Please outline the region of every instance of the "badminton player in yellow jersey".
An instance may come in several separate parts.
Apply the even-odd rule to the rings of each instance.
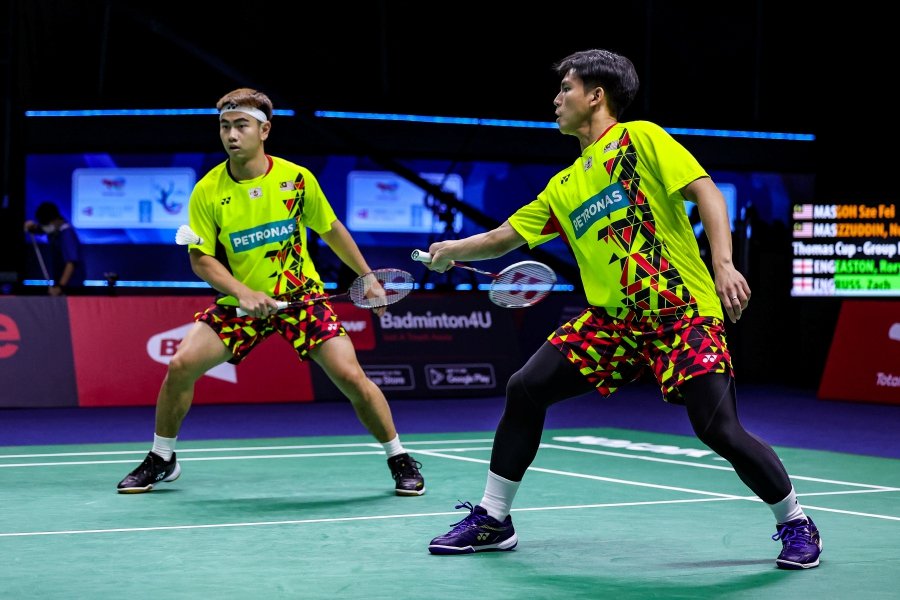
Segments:
[[[443,273],[453,262],[496,258],[528,243],[530,248],[560,236],[576,258],[589,306],[579,315],[559,327],[508,382],[505,408],[496,431],[487,479],[481,502],[456,505],[471,511],[451,531],[430,541],[429,550],[435,554],[457,554],[491,550],[511,550],[519,542],[509,514],[515,495],[538,450],[548,406],[596,388],[604,397],[647,372],[654,376],[666,401],[684,406],[698,439],[731,463],[739,478],[772,510],[776,524],[774,539],[783,541],[776,566],[789,569],[817,567],[822,544],[815,524],[804,514],[781,460],[767,444],[744,429],[738,418],[733,373],[723,325],[723,311],[733,323],[739,320],[751,300],[749,285],[733,265],[729,220],[721,192],[691,154],[659,126],[645,121],[621,122],[620,117],[638,92],[638,77],[629,59],[605,50],[587,50],[567,56],[554,67],[562,82],[554,102],[559,130],[580,140],[581,157],[554,177],[536,199],[516,211],[499,228],[462,239],[432,243],[430,269]],[[710,243],[715,280],[702,260],[685,208],[685,199],[696,203]]]
[[[239,363],[260,342],[276,332],[291,344],[301,361],[310,358],[322,367],[341,392],[349,398],[361,423],[383,445],[397,495],[418,496],[426,491],[419,464],[402,447],[386,397],[361,368],[351,341],[328,300],[278,311],[275,300],[303,300],[324,295],[322,283],[308,251],[306,229],[313,229],[345,265],[359,275],[371,271],[354,240],[333,211],[313,174],[303,167],[265,153],[264,146],[272,127],[272,104],[268,96],[258,91],[241,87],[218,100],[220,138],[228,157],[195,185],[189,204],[190,227],[202,240],[188,247],[192,270],[216,290],[237,299],[246,316],[238,316],[237,307],[214,304],[196,315],[196,323],[180,344],[170,363],[157,398],[154,443],[145,460],[116,486],[120,493],[147,493],[160,482],[175,481],[182,471],[174,452],[179,429],[191,405],[196,380],[209,369],[224,362]]]

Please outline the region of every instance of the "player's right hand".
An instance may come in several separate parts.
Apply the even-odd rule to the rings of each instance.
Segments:
[[[249,316],[259,318],[264,318],[276,313],[278,309],[277,302],[266,294],[262,292],[254,291],[251,291],[238,297],[239,307]]]

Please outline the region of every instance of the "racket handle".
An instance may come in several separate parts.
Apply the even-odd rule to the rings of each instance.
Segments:
[[[282,310],[287,307],[289,303],[285,301],[277,301],[277,309]],[[236,309],[237,316],[245,316],[248,314],[244,310],[239,307]]]
[[[431,263],[431,257],[430,253],[417,249],[412,251],[411,258],[414,260],[425,263]]]

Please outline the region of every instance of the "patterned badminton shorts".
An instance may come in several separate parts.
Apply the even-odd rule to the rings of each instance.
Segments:
[[[677,317],[643,316],[631,311],[625,311],[615,317],[602,308],[590,307],[578,316],[564,324],[548,337],[548,341],[559,349],[604,396],[608,396],[622,385],[638,379],[646,372],[652,372],[667,402],[684,403],[677,386],[698,375],[713,373],[726,373],[733,377],[731,359],[726,342],[723,322],[717,318],[696,316],[681,318]]]
[[[256,345],[274,333],[279,334],[290,343],[300,359],[304,361],[311,349],[334,337],[348,335],[329,300],[298,307],[284,309],[266,318],[259,318],[248,316],[237,316],[235,307],[220,306],[214,303],[203,311],[195,314],[195,320],[209,325],[233,354],[233,358],[227,362],[238,365]],[[304,299],[312,297],[307,295]]]

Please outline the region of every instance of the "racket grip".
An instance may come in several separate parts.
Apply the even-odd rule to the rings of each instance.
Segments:
[[[284,301],[277,301],[277,309],[282,310],[288,306],[288,302]],[[236,310],[237,316],[245,316],[248,314],[244,310],[239,307]]]
[[[411,258],[414,260],[425,263],[431,263],[431,257],[430,253],[417,249],[412,251]]]

